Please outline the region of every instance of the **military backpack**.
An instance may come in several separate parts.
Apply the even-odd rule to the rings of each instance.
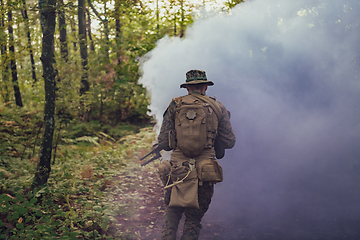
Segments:
[[[198,157],[205,148],[210,148],[212,147],[216,136],[218,124],[218,118],[212,107],[209,103],[209,97],[197,94],[193,94],[174,99],[176,103],[175,126],[177,146],[183,153],[186,157],[193,158]],[[206,98],[205,101],[199,97]]]

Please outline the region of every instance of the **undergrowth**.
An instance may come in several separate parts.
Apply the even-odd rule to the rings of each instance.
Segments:
[[[124,232],[120,232],[116,226],[118,222],[116,216],[121,213],[125,214],[125,203],[112,201],[114,192],[120,193],[125,189],[130,188],[117,176],[121,175],[132,176],[140,167],[138,158],[150,149],[155,136],[151,128],[141,128],[137,126],[123,125],[118,128],[109,126],[107,131],[103,128],[97,128],[91,125],[97,123],[78,125],[68,122],[58,133],[60,137],[56,147],[56,158],[51,167],[51,174],[47,184],[33,192],[29,190],[36,170],[38,146],[34,147],[41,136],[36,137],[38,126],[41,121],[40,113],[33,112],[28,122],[26,117],[19,115],[11,119],[1,117],[0,164],[0,239],[131,239],[131,234]]]

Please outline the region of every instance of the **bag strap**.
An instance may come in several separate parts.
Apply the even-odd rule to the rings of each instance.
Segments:
[[[222,112],[220,107],[218,103],[215,101],[210,100],[210,97],[198,94],[192,94],[192,95],[206,103],[208,103],[214,111],[217,116],[219,121],[220,121],[221,115]]]
[[[169,182],[169,180],[165,187],[163,188],[166,189],[167,189],[179,184],[183,182],[184,182],[184,181],[189,175],[192,171],[189,169],[187,173],[184,178],[183,178],[180,180],[173,183],[169,185],[167,185]],[[170,180],[170,175],[169,178]]]

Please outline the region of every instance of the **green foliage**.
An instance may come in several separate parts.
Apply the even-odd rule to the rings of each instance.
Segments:
[[[118,5],[118,12],[110,1],[103,1],[91,0],[95,10],[88,6],[92,23],[101,19],[100,23],[91,25],[92,41],[88,35],[88,46],[94,44],[94,50],[88,49],[88,81],[91,89],[84,95],[80,96],[79,92],[82,69],[78,40],[77,1],[66,1],[64,5],[59,4],[57,7],[65,12],[67,48],[68,55],[66,60],[60,53],[60,42],[57,36],[53,45],[55,50],[56,87],[56,111],[65,113],[73,118],[77,118],[82,121],[99,120],[114,123],[122,122],[141,123],[146,123],[150,120],[147,114],[149,102],[145,89],[138,82],[140,74],[138,60],[156,46],[156,42],[165,35],[181,37],[186,28],[192,24],[195,11],[201,6],[190,1],[160,0],[157,9],[154,1],[145,2],[135,1],[116,1]],[[42,65],[40,60],[41,50],[41,32],[38,15],[37,1],[26,1],[28,18],[24,19],[19,10],[25,9],[23,2],[18,1],[4,3],[3,11],[5,26],[0,28],[0,40],[4,46],[8,45],[6,31],[8,25],[13,24],[15,37],[15,55],[20,89],[25,107],[42,111],[44,104],[44,84],[42,78]],[[10,69],[7,69],[6,53],[2,55],[0,73],[0,95],[7,108],[14,108],[14,98],[12,90]],[[37,78],[37,83],[32,78],[32,65],[30,59],[30,52],[32,52],[35,60],[35,71]],[[9,8],[13,9],[13,23],[6,21],[6,13]],[[232,7],[240,1],[228,1],[227,5]],[[31,40],[31,46],[28,42],[28,30],[30,30]],[[120,28],[116,29],[116,17],[120,22]],[[105,18],[109,31],[105,30]],[[55,35],[60,35],[57,27]]]
[[[0,109],[0,166],[2,165],[1,161],[5,161],[13,157],[25,158],[25,157],[30,159],[34,157],[34,151],[33,146],[36,146],[41,140],[41,136],[39,136],[39,129],[42,125],[42,120],[43,116],[41,111],[26,111],[25,109],[17,108],[16,107],[12,109],[6,108]]]
[[[130,188],[136,189],[132,183],[124,180],[136,177],[135,169],[140,169],[139,162],[133,160],[138,159],[138,152],[148,151],[155,136],[154,132],[149,128],[142,128],[137,134],[128,135],[116,142],[111,136],[104,133],[96,140],[100,143],[87,146],[81,145],[60,145],[58,151],[59,155],[56,162],[52,167],[51,175],[46,186],[31,192],[29,188],[33,176],[36,169],[32,162],[15,159],[8,163],[6,171],[11,175],[7,178],[1,178],[0,201],[0,239],[4,239],[7,235],[11,239],[112,239],[117,236],[125,240],[130,234],[122,231],[116,227],[119,223],[117,217],[120,214],[131,216],[132,209],[127,206],[128,200],[124,201],[115,200],[116,196],[114,193],[121,193]],[[128,199],[136,203],[137,199],[130,195]]]
[[[110,136],[114,139],[119,139],[127,135],[132,134],[138,131],[139,127],[135,125],[126,123],[120,123],[116,125],[114,121],[113,125],[108,119],[108,123],[104,123],[105,121],[94,120],[90,122],[81,122],[74,120],[67,125],[67,129],[63,131],[62,135],[64,139],[74,139],[86,136],[93,137],[104,137],[98,134],[104,133]]]
[[[37,161],[43,134],[43,112],[39,110],[29,111],[23,108],[15,108],[13,109],[0,107],[0,168],[7,165],[9,161],[14,161],[13,159],[32,161]],[[116,141],[130,134],[134,134],[139,131],[139,128],[145,125],[137,125],[119,121],[106,117],[101,120],[95,120],[88,122],[81,121],[77,118],[73,119],[72,115],[63,115],[57,115],[55,119],[55,129],[53,145],[55,149],[56,144],[71,144],[93,146],[105,141]]]

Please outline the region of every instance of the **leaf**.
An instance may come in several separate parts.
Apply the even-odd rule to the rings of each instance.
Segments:
[[[36,211],[35,215],[39,217],[43,216],[42,212],[38,211]]]
[[[75,238],[81,234],[77,232],[71,232],[70,235],[71,238]]]
[[[17,193],[15,197],[16,197],[16,199],[21,201],[23,199],[23,195],[21,193]]]
[[[23,207],[19,207],[21,208],[18,208],[17,212],[18,210],[19,214],[23,215],[24,214],[28,211],[28,209]]]
[[[106,214],[111,216],[115,216],[118,215],[115,211],[111,211],[110,209],[107,209],[103,212]]]
[[[116,140],[110,136],[102,132],[99,132],[99,134],[104,136],[104,137],[108,138],[113,141],[115,142]]]
[[[16,226],[17,229],[23,229],[24,228],[24,224],[22,223],[17,223]]]
[[[102,209],[102,207],[100,206],[95,206],[92,208],[96,211],[101,211]]]
[[[30,203],[29,201],[25,201],[22,205],[22,206],[27,207],[29,207]]]
[[[18,212],[14,212],[12,215],[12,219],[18,219],[19,217],[19,213]]]
[[[104,217],[103,215],[103,221],[104,219],[105,223],[112,222],[114,223],[117,222],[116,218],[112,217],[114,216],[105,215]]]
[[[38,197],[39,197],[44,193],[46,192],[46,188],[48,187],[44,187],[42,188],[37,192],[36,192],[35,196]]]

